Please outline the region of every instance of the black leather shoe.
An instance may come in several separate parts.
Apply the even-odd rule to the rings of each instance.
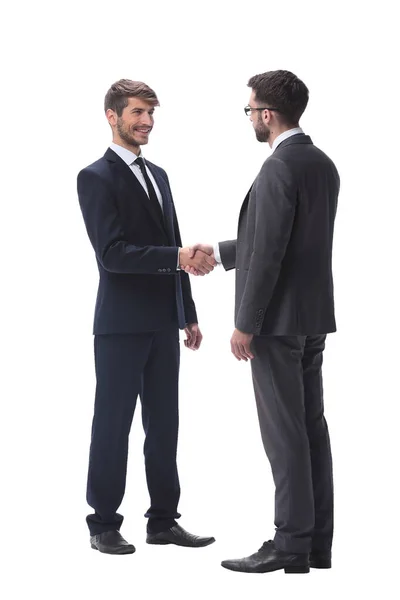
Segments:
[[[173,544],[186,547],[203,547],[215,542],[215,537],[201,537],[191,534],[185,530],[178,524],[165,531],[157,533],[148,533],[146,541],[149,544],[158,544],[160,545]]]
[[[117,530],[112,530],[110,531],[104,532],[90,537],[91,548],[98,550],[103,553],[123,555],[121,554],[131,554],[135,552],[135,547],[127,542]]]
[[[330,569],[332,565],[331,564],[331,552],[311,551],[309,558],[310,563],[310,567],[318,569]]]
[[[274,542],[270,540],[264,544],[257,552],[250,556],[242,559],[230,560],[222,561],[221,565],[225,568],[236,571],[251,573],[264,573],[284,569],[285,573],[309,573],[309,554],[294,554],[281,551],[275,548]]]

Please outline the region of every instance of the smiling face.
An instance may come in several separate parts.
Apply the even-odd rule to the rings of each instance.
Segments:
[[[137,155],[140,150],[140,146],[148,143],[149,136],[154,124],[154,105],[143,99],[136,97],[129,97],[128,104],[124,109],[120,118],[112,109],[108,109],[106,114],[109,122],[113,130],[113,141],[118,144],[131,150]]]

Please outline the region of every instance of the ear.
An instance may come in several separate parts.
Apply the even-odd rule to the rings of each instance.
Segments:
[[[106,113],[106,117],[108,121],[111,126],[112,127],[116,126],[117,122],[117,114],[111,109],[107,109]]]
[[[272,119],[273,119],[273,111],[271,111],[267,109],[265,109],[262,114],[263,114],[263,119],[264,123],[268,125],[270,124]]]

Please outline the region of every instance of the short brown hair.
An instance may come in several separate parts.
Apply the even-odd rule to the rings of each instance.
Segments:
[[[296,75],[289,71],[281,70],[276,70],[253,76],[248,83],[248,87],[251,87],[255,94],[255,98],[257,102],[263,103],[270,107],[276,108],[282,120],[291,125],[297,125],[308,103],[309,96],[309,92],[306,86]]]
[[[155,106],[159,106],[159,102],[155,92],[149,86],[142,82],[138,81],[134,81],[127,79],[121,79],[113,84],[112,84],[105,97],[104,104],[105,113],[109,109],[111,109],[117,113],[118,117],[120,117],[124,109],[128,104],[128,99],[131,97],[138,97],[143,99]]]

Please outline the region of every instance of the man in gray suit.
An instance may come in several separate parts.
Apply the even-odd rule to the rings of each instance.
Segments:
[[[213,256],[227,270],[236,269],[235,328],[231,341],[232,352],[238,360],[251,360],[253,382],[263,443],[270,462],[276,488],[275,505],[276,538],[263,544],[259,551],[247,558],[223,561],[222,566],[235,571],[265,572],[283,569],[288,573],[308,573],[309,567],[326,568],[331,567],[331,549],[333,530],[333,481],[329,434],[324,415],[321,367],[326,334],[336,330],[331,262],[333,233],[339,188],[339,176],[334,164],[299,127],[299,120],[308,103],[308,88],[294,74],[287,71],[273,71],[252,77],[249,82],[251,97],[245,112],[250,118],[258,141],[269,143],[273,152],[263,165],[243,203],[239,218],[237,239],[223,242],[215,246],[200,244],[193,246],[192,255],[200,249]],[[195,270],[187,267],[186,272],[196,274]]]

